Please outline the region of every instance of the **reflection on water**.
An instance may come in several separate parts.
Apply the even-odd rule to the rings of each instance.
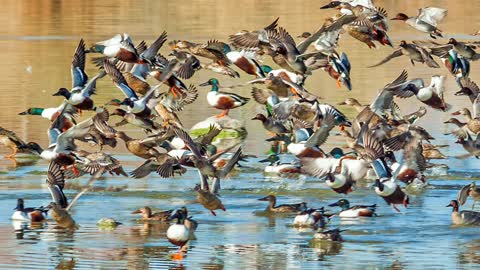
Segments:
[[[11,224],[9,218],[16,199],[23,196],[31,206],[46,205],[50,201],[44,174],[47,165],[42,161],[19,158],[15,160],[0,159],[0,268],[87,269],[239,269],[318,269],[322,267],[333,269],[431,269],[478,268],[480,252],[478,229],[470,227],[450,227],[450,211],[443,206],[454,197],[460,187],[478,177],[478,161],[474,159],[459,160],[452,158],[446,161],[452,174],[429,180],[431,185],[424,193],[413,198],[411,207],[400,214],[395,213],[378,197],[373,195],[369,182],[360,183],[348,199],[353,203],[378,204],[378,217],[358,220],[333,219],[329,226],[345,229],[343,242],[312,241],[314,231],[292,229],[292,216],[259,215],[267,206],[256,199],[271,193],[278,195],[284,204],[304,201],[316,208],[338,199],[324,184],[309,178],[265,178],[261,173],[264,166],[255,161],[223,183],[222,199],[228,210],[215,218],[197,204],[189,204],[197,197],[192,188],[198,180],[197,172],[190,171],[178,179],[162,179],[155,175],[145,179],[107,178],[97,183],[97,188],[83,196],[72,212],[81,229],[74,232],[57,228],[53,222],[34,224]],[[1,73],[0,126],[17,132],[20,137],[47,146],[46,130],[49,124],[45,119],[16,115],[29,107],[50,107],[58,105],[59,100],[50,96],[58,87],[69,86],[71,57],[79,38],[83,37],[88,44],[127,31],[135,41],[143,39],[150,43],[164,30],[168,31],[169,39],[185,39],[203,42],[211,38],[222,39],[241,29],[254,29],[267,24],[275,17],[280,16],[280,23],[294,35],[316,29],[330,11],[318,10],[323,1],[249,0],[243,2],[202,0],[169,2],[165,1],[78,1],[23,1],[5,0],[0,11],[0,53],[2,57]],[[335,89],[335,82],[321,71],[307,80],[306,87],[333,104],[351,96],[367,104],[382,86],[405,68],[412,77],[428,78],[434,73],[447,74],[445,69],[431,70],[419,65],[412,67],[406,59],[399,58],[376,69],[364,68],[391,52],[386,46],[372,51],[349,37],[342,37],[340,50],[347,52],[352,65],[353,91]],[[167,224],[137,222],[130,212],[146,205],[164,210],[186,205],[199,224],[195,239],[189,244],[185,259],[182,263],[171,261],[171,255],[178,250],[165,239]],[[448,8],[450,13],[441,26],[445,33],[460,38],[473,38],[462,34],[477,31],[480,2],[471,0],[462,1],[429,0],[425,1],[376,1],[391,14],[403,12],[414,15],[418,7],[433,5]],[[265,133],[258,122],[249,121],[258,111],[257,105],[251,102],[245,106],[231,111],[231,116],[245,122],[248,133],[244,152],[261,155],[268,150]],[[445,152],[451,157],[464,151],[444,134],[449,129],[440,123],[448,119],[449,114],[430,112],[418,122],[436,137],[436,144],[451,144]],[[190,126],[218,112],[208,106],[205,97],[207,90],[201,87],[199,99],[179,115],[185,125]],[[391,23],[392,39],[397,45],[400,40],[426,38],[405,25]],[[109,79],[99,81],[96,102],[103,104],[119,93]],[[455,82],[448,76],[446,98],[454,108],[464,106],[466,98],[454,96]],[[109,216],[124,223],[112,231],[102,231],[94,225],[100,218]],[[117,155],[128,171],[141,163],[127,154],[121,143]],[[197,84],[211,77],[211,72],[201,70],[189,83]],[[243,74],[241,79],[219,78],[224,85],[235,85],[251,78]],[[408,112],[418,109],[419,102],[400,101],[401,108]],[[327,147],[342,146],[344,142],[338,136],[332,136]],[[127,126],[127,132],[134,137],[142,136],[141,132]],[[236,90],[241,96],[249,96],[251,89],[246,87]],[[478,63],[473,63],[471,75],[477,81]],[[349,117],[355,113],[352,108],[341,108]],[[87,74],[95,73],[93,65],[87,64]],[[66,196],[70,197],[77,192],[68,188]],[[80,187],[87,179],[75,183]],[[122,187],[116,191],[108,187]]]

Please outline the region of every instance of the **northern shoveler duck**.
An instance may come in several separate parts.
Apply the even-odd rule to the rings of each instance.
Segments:
[[[455,142],[463,146],[463,148],[469,153],[456,157],[462,159],[470,157],[471,156],[475,156],[478,160],[480,157],[480,135],[478,135],[474,140],[472,137],[468,132],[465,132],[460,135],[458,140]]]
[[[447,14],[447,10],[445,9],[434,7],[426,7],[424,8],[420,8],[416,17],[410,17],[403,13],[399,13],[393,18],[390,20],[397,20],[404,21],[408,25],[420,31],[425,33],[429,33],[430,37],[435,39],[438,37],[442,37],[441,30],[437,28],[438,23],[444,19]]]
[[[52,217],[55,221],[58,227],[60,227],[66,229],[74,230],[79,228],[78,224],[75,221],[67,210],[61,207],[55,202],[51,202],[49,205],[50,211]]]
[[[42,207],[34,208],[28,208],[24,207],[24,200],[20,198],[18,199],[17,200],[17,205],[15,209],[14,207],[15,212],[12,214],[11,219],[14,220],[19,221],[23,221],[40,222],[46,219],[47,213],[49,209],[47,208]]]
[[[183,51],[178,51],[174,50],[168,55],[170,56],[174,56],[178,61],[178,65],[175,71],[176,76],[177,76],[183,79],[189,79],[193,76],[195,72],[201,68],[201,65],[199,60],[193,55]]]
[[[410,44],[403,40],[400,43],[399,48],[378,63],[368,67],[376,67],[381,65],[389,61],[394,58],[399,57],[403,55],[408,56],[413,66],[415,62],[425,63],[428,67],[435,68],[440,68],[439,64],[434,60],[429,52],[424,48],[420,46],[414,44]]]
[[[4,157],[7,158],[11,158],[15,157],[19,153],[24,153],[29,154],[40,155],[43,150],[37,143],[33,142],[26,142],[21,139],[12,131],[0,127],[0,144],[5,146],[11,149],[12,153]]]
[[[480,201],[480,187],[477,187],[475,182],[473,182],[469,184],[464,186],[459,192],[457,196],[457,200],[460,206],[464,205],[468,197],[472,198],[474,202],[472,206],[472,210],[473,209],[476,201]]]
[[[293,226],[298,227],[324,227],[326,224],[325,218],[322,213],[323,209],[317,210],[319,209],[308,209],[304,211],[303,211],[295,216],[293,223]]]
[[[167,33],[164,31],[149,47],[140,54],[139,54],[132,41],[130,37],[127,33],[122,34],[118,34],[111,38],[111,39],[95,43],[87,52],[94,52],[101,53],[107,57],[115,58],[123,62],[144,64],[147,63],[151,64],[153,61],[158,51],[163,45],[167,39]]]
[[[467,77],[466,77],[459,79],[459,84],[461,88],[459,91],[455,92],[456,97],[457,96],[464,95],[468,96],[472,104],[474,103],[477,97],[480,92],[480,89],[474,81]]]
[[[215,40],[211,40],[207,41],[207,44],[199,44],[184,40],[174,40],[168,43],[172,50],[181,51],[187,52],[191,54],[209,59],[221,66],[225,66],[229,64],[229,60],[225,54],[225,50],[231,50],[228,44]]]
[[[459,213],[459,204],[456,200],[452,200],[446,207],[451,207],[453,208],[451,217],[452,219],[452,223],[455,225],[480,225],[480,212],[470,211],[460,211]]]
[[[218,79],[213,78],[199,86],[206,86],[211,85],[211,91],[207,95],[207,100],[209,104],[213,107],[224,111],[216,117],[220,118],[225,116],[228,115],[229,110],[235,108],[245,105],[251,98],[245,98],[233,93],[224,92],[219,90],[220,86]]]
[[[160,156],[160,152],[154,148],[158,144],[154,143],[150,143],[155,140],[151,138],[147,138],[143,140],[135,139],[128,136],[125,132],[120,131],[115,134],[116,138],[122,139],[125,143],[127,149],[133,154],[137,156],[145,159],[156,158]]]
[[[474,107],[475,111],[473,116],[470,110],[466,108],[453,112],[452,115],[462,115],[465,117],[467,121],[466,126],[471,133],[475,134],[479,134],[480,132],[480,117],[479,112],[476,111],[476,104],[477,102],[474,103]],[[480,102],[480,99],[478,99],[478,102]]]
[[[163,178],[170,178],[176,175],[180,175],[185,174],[186,170],[182,165],[182,161],[178,158],[165,153],[161,153],[153,159],[153,157],[144,162],[144,163],[130,173],[133,178],[142,178],[148,176],[152,172],[156,172]]]
[[[38,115],[52,122],[59,116],[62,112],[67,115],[70,120],[70,121],[75,122],[74,121],[73,117],[77,115],[78,111],[75,107],[68,103],[64,102],[60,106],[52,108],[30,108],[23,112],[19,113],[19,115]]]
[[[170,226],[167,231],[167,238],[169,242],[179,247],[178,253],[173,256],[173,259],[178,260],[182,260],[183,258],[182,249],[187,243],[191,238],[191,229],[195,230],[186,225],[188,217],[187,214],[183,209],[177,209],[170,215],[169,220],[176,219],[176,223]]]
[[[280,159],[278,155],[276,154],[272,154],[274,155],[271,155],[265,159],[258,161],[262,163],[267,162],[269,162],[269,165],[265,167],[264,172],[267,174],[274,174],[278,175],[287,174],[296,174],[301,173],[301,168],[302,167],[297,164],[289,163],[280,163]]]
[[[243,71],[248,74],[253,75],[258,78],[263,78],[266,76],[261,66],[260,65],[249,52],[243,50],[241,51],[231,51],[229,48],[226,52],[226,56],[229,60],[229,61],[235,65]]]
[[[131,214],[142,214],[142,220],[165,221],[169,220],[170,215],[172,214],[173,210],[169,210],[160,212],[152,212],[151,208],[147,206],[146,206],[132,212]]]
[[[162,127],[155,122],[150,119],[136,116],[135,114],[131,113],[119,108],[117,108],[111,112],[110,115],[114,115],[119,116],[123,118],[124,119],[117,123],[116,122],[115,127],[117,127],[122,126],[128,123],[141,128],[147,133],[156,131]]]
[[[431,81],[429,86],[423,86],[424,83],[419,81],[421,79],[416,79],[409,81],[407,87],[403,89],[403,97],[409,97],[407,96],[415,95],[419,101],[435,109],[446,111],[450,106],[445,102],[444,97],[444,93],[445,89],[444,84],[445,80],[445,76],[441,75],[436,75],[431,77]]]
[[[75,164],[65,172],[67,178],[75,178],[85,174],[95,175],[100,169],[113,175],[122,175],[128,177],[128,174],[124,170],[122,166],[118,160],[110,155],[103,152],[98,152],[90,153],[86,151],[81,150],[74,152],[75,156],[79,158]],[[75,169],[72,168],[75,167]]]
[[[276,206],[276,197],[273,195],[268,195],[268,196],[258,199],[260,201],[268,201],[269,203],[265,211],[267,212],[282,213],[290,213],[295,212],[302,211],[306,210],[306,203],[304,202],[296,204],[284,204]]]
[[[197,201],[204,207],[209,210],[212,214],[212,215],[216,216],[215,210],[222,209],[220,210],[226,211],[226,209],[222,202],[214,193],[207,189],[202,189],[200,185],[195,186],[195,191],[197,191]]]
[[[377,204],[369,205],[358,205],[350,206],[350,202],[348,200],[344,199],[340,199],[340,200],[336,202],[329,205],[330,207],[337,206],[342,208],[342,211],[338,214],[340,218],[341,217],[347,218],[364,217],[371,217],[375,215],[376,205]]]
[[[396,182],[395,179],[390,172],[390,169],[386,163],[382,158],[373,161],[372,165],[378,177],[373,185],[376,193],[384,199],[387,204],[392,206],[396,211],[401,212],[396,206],[398,204],[402,204],[406,208],[409,203],[409,198],[401,188]]]
[[[331,241],[342,242],[343,240],[342,236],[340,234],[343,230],[337,229],[339,228],[329,230],[325,230],[322,228],[321,228],[314,234],[314,238],[316,239],[323,240]]]
[[[253,118],[250,120],[257,120],[261,121],[262,124],[265,129],[270,132],[276,134],[274,135],[279,135],[288,133],[292,132],[290,130],[286,128],[284,124],[280,121],[278,121],[269,116],[268,119],[265,115],[261,114],[258,114]]]

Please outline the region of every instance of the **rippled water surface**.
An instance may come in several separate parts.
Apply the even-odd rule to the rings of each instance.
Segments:
[[[293,229],[291,217],[271,217],[259,213],[266,205],[256,199],[271,193],[278,195],[280,203],[306,202],[313,207],[323,206],[342,197],[328,189],[322,182],[308,177],[290,178],[264,178],[262,165],[255,159],[239,172],[223,182],[222,199],[228,210],[214,217],[194,201],[196,195],[192,189],[198,180],[197,172],[191,171],[179,179],[162,179],[154,175],[146,179],[137,180],[120,177],[109,177],[96,183],[96,190],[83,196],[73,210],[73,216],[81,227],[73,233],[57,229],[52,221],[36,227],[30,226],[17,235],[9,218],[18,197],[25,198],[28,206],[48,205],[50,198],[45,182],[46,162],[22,159],[0,161],[0,268],[22,269],[141,269],[146,268],[171,269],[317,269],[321,268],[342,269],[478,269],[480,265],[480,236],[478,227],[451,227],[450,209],[445,207],[461,187],[479,176],[478,161],[473,158],[460,160],[453,157],[463,151],[451,138],[442,134],[450,129],[441,123],[451,117],[446,113],[431,111],[419,122],[436,137],[436,144],[450,144],[444,152],[452,157],[442,162],[451,166],[448,175],[429,178],[430,186],[424,194],[412,197],[412,207],[397,214],[365,183],[347,197],[353,203],[377,203],[379,216],[371,219],[347,220],[333,219],[330,226],[345,229],[343,243],[312,242],[313,231]],[[136,42],[142,39],[151,42],[164,30],[168,31],[169,39],[185,39],[203,42],[211,38],[225,40],[230,34],[242,29],[254,29],[267,24],[280,15],[280,25],[284,26],[294,35],[317,29],[324,17],[334,12],[317,9],[327,1],[253,1],[90,1],[24,1],[4,0],[0,12],[1,99],[0,126],[16,131],[20,137],[47,145],[46,130],[50,124],[42,119],[16,115],[29,107],[50,107],[60,102],[50,94],[60,87],[71,85],[70,70],[71,56],[79,39],[84,38],[88,44],[111,37],[115,33],[128,32]],[[391,52],[391,47],[372,50],[344,35],[340,42],[341,50],[347,52],[352,64],[353,92],[335,88],[335,82],[320,71],[307,81],[306,88],[324,97],[327,102],[335,103],[350,95],[367,104],[382,86],[393,79],[405,68],[412,76],[426,78],[438,73],[448,75],[446,99],[456,108],[470,106],[467,98],[454,96],[455,84],[445,69],[428,69],[421,65],[411,66],[406,59],[399,58],[377,69],[364,68]],[[159,209],[170,209],[186,205],[200,225],[182,263],[172,261],[171,256],[176,250],[165,238],[166,225],[137,222],[129,212],[146,205]],[[449,15],[440,26],[447,35],[463,39],[474,38],[461,33],[472,33],[480,28],[478,13],[480,6],[478,1],[392,1],[376,1],[392,15],[401,11],[413,15],[420,6],[434,5],[449,8]],[[264,157],[269,146],[263,141],[267,135],[258,122],[247,121],[248,133],[244,151]],[[187,127],[217,112],[208,107],[203,88],[199,100],[179,115]],[[391,26],[391,36],[394,41],[428,38],[395,21]],[[96,103],[101,104],[120,94],[108,79],[99,82]],[[142,160],[127,155],[122,144],[121,148],[107,151],[116,154],[129,171],[140,164]],[[246,121],[259,109],[253,101],[244,107],[230,112],[233,117]],[[95,225],[99,219],[110,216],[124,223],[113,231],[102,231]],[[399,102],[403,111],[412,112],[418,108],[419,102],[411,100]],[[213,75],[207,71],[201,71],[189,83],[202,83]],[[246,74],[240,80],[220,77],[221,84],[235,84],[250,79]],[[339,136],[331,136],[326,148],[344,145]],[[479,80],[478,63],[473,63],[471,75],[474,80]],[[247,97],[250,89],[246,87],[237,91]],[[349,117],[355,115],[352,109],[342,108]],[[140,137],[139,132],[127,127],[127,132]],[[75,196],[77,190],[68,189],[67,197]],[[95,69],[89,62],[87,72],[93,74]],[[73,183],[85,183],[87,179],[81,178]]]

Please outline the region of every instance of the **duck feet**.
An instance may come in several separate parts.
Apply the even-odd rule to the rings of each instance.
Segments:
[[[340,77],[336,80],[336,84],[337,88],[341,89],[339,88],[341,88],[341,84]]]
[[[209,211],[211,212],[213,216],[216,216],[216,213],[212,210]]]
[[[399,214],[401,212],[394,203],[393,205],[392,203],[392,208],[398,212]]]
[[[176,261],[180,261],[183,260],[184,257],[181,249],[179,249],[178,252],[172,255],[172,260]]]
[[[228,116],[229,110],[228,108],[227,110],[223,110],[222,113],[219,114],[214,117],[218,118],[222,118],[226,116]]]

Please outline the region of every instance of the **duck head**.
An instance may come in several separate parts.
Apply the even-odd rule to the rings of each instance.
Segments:
[[[259,121],[264,122],[268,119],[262,114],[257,114],[256,116],[251,119],[252,120],[261,120]]]
[[[42,147],[38,144],[34,142],[29,142],[24,146],[27,148],[39,154],[41,154],[43,151]]]
[[[307,38],[311,36],[311,33],[309,32],[304,32],[300,35],[296,37],[299,38]]]
[[[384,188],[384,184],[382,183],[380,179],[376,179],[373,185],[371,186],[376,187],[379,189],[379,190],[383,192]]]
[[[126,98],[118,105],[124,105],[129,107],[132,108],[134,107],[134,101],[128,98]]]
[[[267,74],[273,70],[273,68],[267,65],[262,65],[261,68],[264,73]]]
[[[168,220],[178,219],[177,220],[177,224],[183,224],[185,220],[187,217],[187,213],[183,211],[183,208],[182,208],[174,211],[168,218]]]
[[[398,20],[405,21],[409,19],[409,16],[405,15],[407,14],[401,13],[397,13],[395,17],[390,20]]]
[[[452,38],[450,38],[447,43],[447,44],[456,45],[458,42],[457,43],[456,39]]]
[[[270,164],[274,164],[276,162],[280,160],[280,159],[277,154],[273,154],[271,155],[270,155],[265,159],[260,160],[259,162],[264,163],[269,162]]]
[[[12,210],[23,211],[24,209],[24,200],[20,198],[18,199],[17,200],[17,206]]]
[[[71,93],[67,90],[69,89],[63,88],[59,88],[59,90],[51,96],[62,96],[66,98],[67,99],[69,99],[71,95]]]
[[[332,1],[328,3],[328,4],[321,7],[319,8],[321,9],[325,9],[336,8],[340,7],[341,3],[340,1]]]
[[[19,115],[41,115],[43,113],[44,109],[45,108],[29,108],[29,109],[23,112],[19,113]]]
[[[399,46],[403,48],[407,46],[407,42],[404,40],[402,40],[399,45]]]
[[[347,105],[352,106],[357,105],[361,105],[357,99],[353,98],[348,98],[343,101],[336,104],[339,105]]]
[[[346,209],[350,208],[350,204],[348,200],[344,199],[341,199],[336,202],[329,205],[327,206],[331,207],[338,206],[342,208],[342,209]]]
[[[454,211],[458,211],[459,205],[458,201],[456,200],[451,200],[449,204],[445,207],[453,207],[453,211],[456,212]]]
[[[207,86],[211,85],[212,86],[212,90],[214,91],[218,91],[219,82],[218,79],[214,78],[209,79],[208,81],[201,84],[198,86]]]
[[[268,195],[268,196],[258,199],[260,201],[267,201],[271,202],[276,200],[276,197],[273,195]]]

